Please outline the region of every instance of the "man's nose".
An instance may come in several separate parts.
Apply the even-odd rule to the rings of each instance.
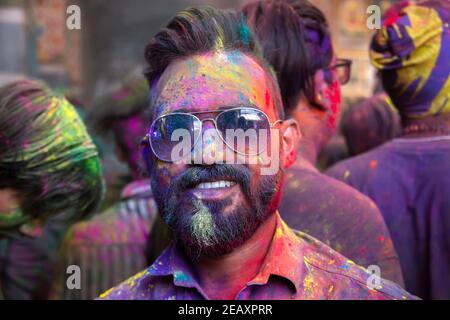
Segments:
[[[215,127],[213,121],[209,120],[204,120],[202,128],[202,134],[192,153],[193,159],[192,158],[193,163],[205,165],[220,164],[225,162],[225,149],[226,147]]]

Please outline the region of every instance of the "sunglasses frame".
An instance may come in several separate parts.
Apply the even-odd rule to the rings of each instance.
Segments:
[[[348,68],[348,77],[346,81],[339,84],[343,85],[347,84],[350,81],[351,73],[352,60],[348,59],[344,59],[338,58],[337,60],[336,58],[336,63],[326,68],[323,69],[325,70],[329,70],[336,69],[340,67],[344,67]]]
[[[210,110],[191,112],[193,113],[183,112],[175,112],[162,115],[158,116],[152,123],[150,127],[149,132],[144,138],[144,141],[148,142],[153,153],[156,157],[162,161],[167,162],[173,162],[170,160],[162,159],[155,151],[150,137],[150,133],[154,130],[154,127],[157,121],[165,117],[173,115],[187,115],[193,117],[199,121],[200,125],[200,132],[204,131],[203,130],[203,124],[205,121],[209,121],[213,123],[215,129],[223,143],[234,152],[241,155],[246,156],[256,156],[265,151],[263,149],[257,153],[244,153],[236,150],[227,143],[217,126],[217,118],[223,114],[227,112],[238,110],[253,110],[262,113],[266,119],[269,125],[269,128],[272,129],[276,125],[284,121],[280,119],[275,121],[271,123],[269,118],[267,114],[261,110],[257,108],[253,107],[234,107],[234,108],[218,110],[210,111]],[[219,113],[213,118],[207,118],[203,120],[196,116],[200,114],[206,114],[208,113]],[[198,142],[202,134],[196,136],[191,150],[191,154]]]

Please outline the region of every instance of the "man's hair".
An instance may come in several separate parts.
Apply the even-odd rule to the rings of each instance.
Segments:
[[[399,114],[391,105],[386,94],[381,93],[363,100],[352,106],[343,114],[341,122],[341,129],[342,133],[345,138],[347,146],[350,156],[354,156],[370,150],[380,145],[397,137],[401,132],[401,123]]]
[[[189,8],[180,12],[170,21],[166,27],[157,33],[153,39],[147,46],[145,52],[145,57],[148,64],[145,74],[150,86],[151,91],[168,66],[177,59],[219,50],[236,51],[246,54],[255,59],[265,71],[269,80],[270,89],[279,118],[284,118],[284,113],[276,77],[271,67],[264,59],[260,47],[248,26],[242,14],[232,11],[221,10],[206,6]],[[155,105],[151,107],[153,114]]]
[[[124,82],[120,88],[107,95],[96,104],[89,116],[95,130],[101,133],[103,132],[112,131],[116,142],[122,153],[125,157],[130,169],[135,172],[139,171],[141,162],[140,159],[139,144],[142,138],[147,132],[149,124],[148,115],[149,97],[147,82],[145,78],[141,76],[132,76]]]
[[[277,76],[286,115],[290,114],[295,108],[302,93],[314,107],[314,97],[313,76],[317,70],[328,67],[332,61],[333,51],[330,34],[327,22],[322,12],[307,0],[263,0],[251,3],[243,7],[242,11],[246,17],[249,25],[253,30],[261,44],[265,57],[275,70]]]
[[[101,166],[97,151],[90,138],[84,125],[72,105],[65,98],[55,96],[49,88],[41,82],[28,80],[21,80],[0,88],[0,189],[7,188],[15,190],[19,194],[22,213],[32,218],[47,218],[58,214],[69,222],[74,222],[85,217],[94,211],[102,198],[104,187]]]

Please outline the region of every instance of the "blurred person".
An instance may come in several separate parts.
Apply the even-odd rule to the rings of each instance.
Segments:
[[[329,141],[322,149],[317,158],[317,161],[315,166],[318,170],[322,172],[333,165],[349,157],[346,142],[340,131],[338,131]]]
[[[129,168],[132,181],[127,184],[122,191],[120,201],[95,216],[91,220],[81,222],[72,227],[64,240],[60,254],[58,266],[54,281],[52,299],[63,299],[80,300],[93,299],[109,288],[126,279],[146,267],[145,247],[157,210],[153,199],[149,180],[143,177],[139,144],[148,127],[148,86],[145,77],[132,77],[124,82],[120,89],[116,90],[100,101],[90,116],[98,132],[112,132],[114,137],[116,154],[119,160],[125,163]],[[79,265],[83,282],[80,290],[70,290],[66,285],[66,268],[70,265]]]
[[[343,114],[341,122],[341,129],[346,142],[348,151],[350,156],[355,156],[373,149],[398,136],[401,132],[401,123],[399,114],[392,106],[386,93],[378,93],[371,97],[366,99],[355,105],[350,107],[348,111]]]
[[[46,292],[42,292],[49,284],[48,274],[52,267],[52,257],[56,252],[65,226],[84,218],[94,211],[102,198],[103,188],[102,172],[97,150],[73,106],[63,97],[57,96],[44,84],[38,81],[23,79],[0,87],[0,247],[0,291],[5,299],[26,299],[45,298]],[[44,227],[46,228],[43,236],[39,237]],[[50,224],[45,225],[49,219]]]
[[[241,14],[204,7],[186,9],[178,14],[147,44],[145,56],[148,64],[146,74],[150,87],[151,115],[152,123],[143,143],[145,159],[150,176],[152,190],[159,213],[172,230],[175,239],[152,266],[100,296],[104,299],[383,299],[406,299],[413,298],[399,286],[380,278],[381,286],[371,287],[368,281],[371,273],[349,261],[343,256],[319,241],[303,233],[292,230],[284,223],[277,210],[283,179],[283,172],[292,162],[298,137],[298,126],[294,119],[284,119],[284,112],[275,74],[264,59],[256,41]],[[238,132],[245,133],[249,128],[256,131],[265,154],[254,143],[240,144],[228,138]],[[180,132],[189,133],[188,138],[196,137],[178,159],[173,136]],[[220,139],[206,137],[208,132],[217,134]]]
[[[399,255],[407,290],[425,299],[450,299],[450,146],[450,29],[450,3],[446,1],[420,1],[415,3],[403,2],[394,6],[385,14],[382,27],[372,39],[370,54],[372,64],[379,70],[384,87],[394,105],[401,115],[402,131],[401,136],[370,151],[341,163],[330,169],[329,174],[356,188],[373,199],[380,209],[392,236],[394,244]]]
[[[336,126],[341,109],[340,86],[346,84],[350,76],[350,61],[336,58],[332,45],[331,37],[327,22],[322,12],[307,0],[263,0],[247,4],[242,10],[261,43],[265,57],[273,67],[278,77],[286,117],[295,119],[300,124],[301,136],[298,149],[299,156],[293,165],[286,173],[286,179],[280,206],[281,215],[290,227],[310,234],[365,268],[375,264],[381,269],[382,277],[403,285],[400,265],[387,228],[377,207],[370,199],[354,189],[319,172],[315,167],[318,154],[336,132]]]

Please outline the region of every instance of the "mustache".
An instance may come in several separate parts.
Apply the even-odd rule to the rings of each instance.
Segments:
[[[240,185],[245,195],[250,196],[251,194],[250,190],[251,174],[250,169],[243,165],[216,164],[209,166],[194,166],[190,167],[172,181],[170,188],[173,193],[171,194],[178,194],[178,193],[194,187],[200,183],[218,180],[229,180],[234,181]]]

